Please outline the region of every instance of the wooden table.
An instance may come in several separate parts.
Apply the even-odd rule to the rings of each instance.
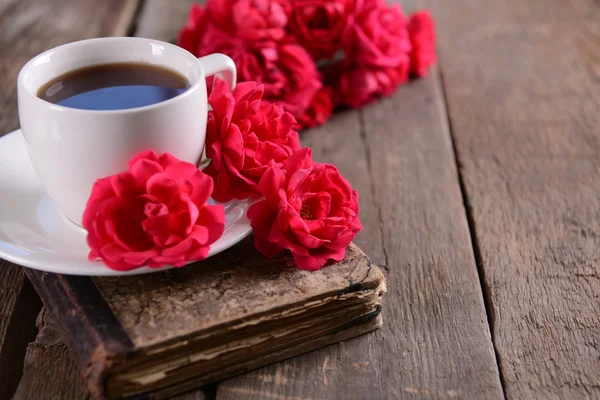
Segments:
[[[600,2],[591,0],[453,0],[404,0],[405,11],[429,6],[438,22],[440,63],[428,78],[410,83],[391,97],[360,110],[339,113],[325,126],[302,133],[303,144],[313,147],[317,160],[336,163],[360,194],[364,230],[356,241],[386,272],[390,292],[384,302],[384,327],[380,331],[252,372],[180,397],[184,399],[303,399],[478,398],[553,399],[600,398]],[[6,133],[18,128],[16,105],[16,75],[23,64],[39,52],[69,41],[92,37],[129,34],[171,41],[185,20],[190,0],[0,0],[0,133]],[[60,335],[18,266],[0,262],[0,398],[25,399],[77,399],[89,397]]]

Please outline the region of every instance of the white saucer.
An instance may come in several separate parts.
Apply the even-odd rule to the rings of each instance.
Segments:
[[[86,231],[67,220],[44,191],[29,161],[21,131],[17,130],[0,138],[0,257],[4,259],[23,266],[49,272],[74,275],[101,276],[133,275],[161,271],[173,267],[155,268],[144,267],[129,271],[119,271],[111,270],[102,263],[87,260],[89,249],[86,242]],[[236,244],[251,233],[251,229],[246,213],[249,204],[248,200],[229,204],[226,208],[226,227],[223,236],[210,247],[209,256],[217,254]]]

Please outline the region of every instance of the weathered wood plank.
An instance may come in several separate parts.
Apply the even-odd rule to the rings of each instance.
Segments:
[[[433,7],[438,20],[442,70],[452,128],[470,213],[492,317],[493,333],[506,395],[510,398],[566,399],[600,398],[600,130],[600,3],[592,1],[527,1],[513,0],[477,1],[461,0],[450,3],[436,0]]]
[[[0,38],[0,136],[18,128],[18,118],[16,100],[16,80],[19,70],[30,58],[47,49],[68,42],[91,37],[125,34],[137,7],[137,0],[115,0],[99,2],[89,1],[73,1],[3,0],[0,4],[0,24],[2,31]],[[35,338],[35,320],[41,306],[40,301],[22,272],[21,267],[0,260],[0,398],[10,398],[19,384],[21,392],[25,391],[30,399],[40,398],[42,392],[28,391],[28,382],[36,381],[47,389],[60,387],[55,385],[56,379],[60,379],[61,366],[54,362],[62,353],[51,353],[44,359],[39,357],[28,361],[28,371],[20,383],[19,379],[23,370],[23,360],[27,344]],[[36,376],[39,366],[32,370],[31,365],[45,365],[51,379],[39,380]],[[44,344],[37,347],[45,348]]]
[[[25,362],[25,372],[13,400],[56,399],[91,399],[79,369],[71,354],[69,349],[65,344],[65,339],[45,307],[39,314],[36,324],[38,331],[37,339],[28,346]],[[202,390],[174,397],[173,400],[205,400],[209,399]]]
[[[220,383],[217,394],[217,399],[315,399],[334,398],[357,399],[422,398],[502,398],[502,391],[467,223],[437,70],[429,78],[411,83],[389,98],[358,112],[352,111],[336,116],[327,126],[304,133],[304,142],[314,147],[318,160],[337,163],[360,194],[362,218],[366,228],[360,235],[360,245],[387,265],[388,292],[383,305],[384,327],[378,332],[293,359]]]
[[[58,328],[45,308],[43,308],[38,317],[36,324],[38,333],[35,341],[28,346],[25,360],[24,373],[13,400],[48,399],[90,399],[84,381],[76,364],[73,360],[69,349],[64,343],[62,332]]]
[[[14,394],[22,373],[24,356],[27,344],[35,338],[35,318],[41,307],[41,303],[31,285],[22,272],[20,267],[0,260],[0,399],[9,398]]]

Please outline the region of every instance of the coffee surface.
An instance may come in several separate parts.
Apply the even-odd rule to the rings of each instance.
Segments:
[[[55,104],[73,108],[93,110],[115,110],[135,108],[155,104],[172,98],[186,91],[190,86],[186,79],[176,72],[165,68],[143,63],[114,63],[91,66],[71,71],[56,78],[40,88],[38,92],[38,97]]]

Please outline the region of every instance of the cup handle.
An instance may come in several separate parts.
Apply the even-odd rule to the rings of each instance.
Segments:
[[[235,88],[236,80],[236,69],[235,64],[231,58],[223,54],[217,53],[198,58],[198,60],[201,64],[204,70],[205,76],[206,77],[213,75],[217,75],[226,81],[231,91]]]

